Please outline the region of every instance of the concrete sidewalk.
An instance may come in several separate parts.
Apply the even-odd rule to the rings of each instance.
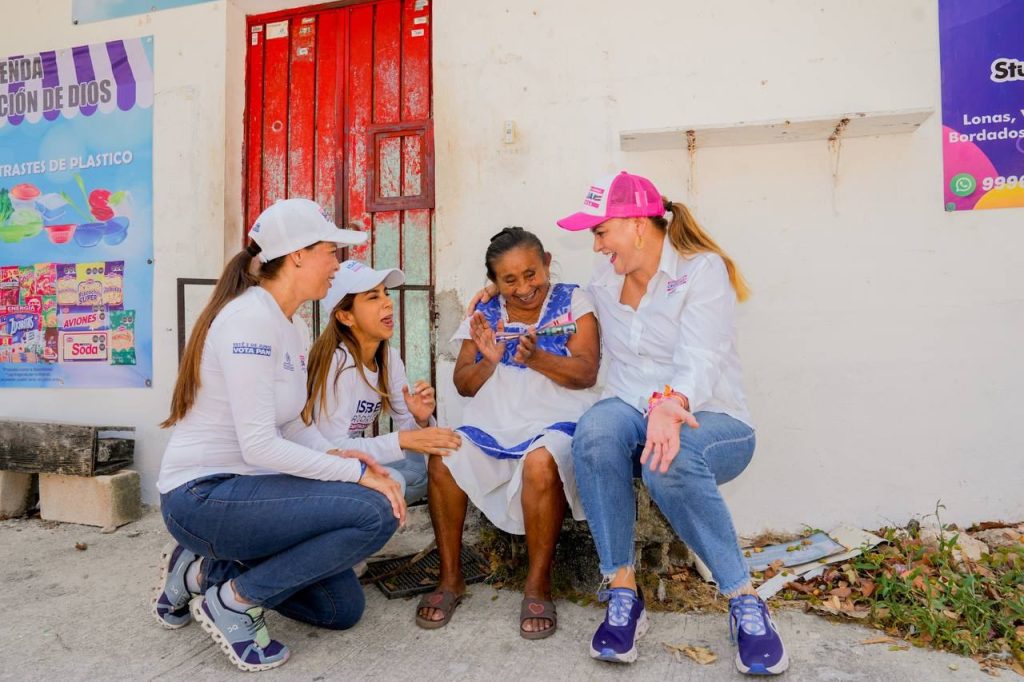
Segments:
[[[168,540],[158,513],[154,512],[108,536],[91,527],[12,519],[0,523],[0,680],[204,680],[239,679],[242,675],[196,625],[172,632],[158,626],[148,611],[161,546]],[[375,588],[367,587],[367,608],[363,621],[348,633],[319,630],[271,613],[267,618],[272,635],[290,646],[293,658],[281,668],[260,674],[260,680],[405,680],[424,682],[435,680],[666,680],[746,680],[734,669],[725,615],[652,614],[652,629],[642,642],[640,660],[627,667],[592,661],[587,654],[589,639],[604,613],[600,610],[559,602],[559,631],[549,639],[530,643],[517,635],[519,594],[476,584],[448,627],[438,631],[424,631],[413,624],[413,600],[388,600]],[[863,627],[836,624],[803,613],[783,611],[776,615],[793,660],[786,680],[990,680],[972,660],[920,649],[890,651],[887,645],[859,645],[879,633]],[[720,659],[705,667],[687,659],[680,662],[664,651],[661,642],[708,646]],[[397,534],[395,544],[422,545],[422,532]],[[87,543],[87,550],[75,550],[76,543]]]

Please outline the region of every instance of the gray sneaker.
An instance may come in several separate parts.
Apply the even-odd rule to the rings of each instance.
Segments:
[[[185,574],[192,562],[198,558],[196,554],[172,541],[164,547],[161,556],[161,568],[160,579],[152,599],[153,613],[159,623],[167,629],[178,629],[190,624],[189,601],[193,596],[186,587]]]
[[[290,654],[289,649],[280,642],[270,639],[264,620],[264,609],[260,607],[250,608],[244,613],[234,611],[224,606],[219,597],[219,586],[213,586],[203,595],[195,597],[190,604],[192,615],[239,669],[246,671],[263,671],[279,666],[286,662]]]

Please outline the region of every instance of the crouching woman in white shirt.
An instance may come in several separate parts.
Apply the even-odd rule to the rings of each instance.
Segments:
[[[165,628],[182,628],[194,617],[239,668],[252,671],[276,667],[288,660],[288,648],[269,637],[262,612],[269,608],[300,621],[332,629],[350,628],[361,617],[365,597],[351,567],[383,546],[404,518],[405,506],[398,484],[365,453],[337,450],[314,426],[304,424],[299,415],[306,400],[306,369],[310,335],[295,311],[306,301],[323,298],[338,267],[337,246],[364,242],[366,234],[334,227],[317,204],[302,198],[276,202],[261,214],[249,232],[253,244],[229,261],[207,306],[197,320],[183,358],[166,427],[175,426],[163,458],[158,484],[164,521],[175,542],[167,547],[161,561],[161,580],[152,604],[156,618]]]
[[[730,599],[730,623],[738,644],[736,665],[743,673],[778,674],[789,666],[786,652],[765,605],[752,589],[748,567],[739,549],[731,515],[717,487],[741,474],[753,456],[756,438],[744,395],[734,320],[736,302],[744,300],[750,291],[733,262],[698,225],[684,205],[665,200],[648,179],[623,172],[594,183],[588,190],[581,211],[557,222],[563,229],[591,231],[594,250],[609,259],[597,268],[589,287],[600,323],[607,376],[602,398],[579,419],[571,449],[579,491],[608,586],[600,596],[609,603],[606,618],[592,639],[591,656],[613,662],[632,662],[638,657],[635,641],[647,628],[645,605],[634,575],[635,475],[639,476],[679,537],[708,564],[720,590]]]

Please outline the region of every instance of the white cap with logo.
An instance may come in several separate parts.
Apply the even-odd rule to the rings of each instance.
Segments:
[[[342,263],[335,275],[332,285],[322,303],[322,310],[331,310],[342,298],[351,293],[360,293],[368,291],[383,283],[386,288],[391,288],[403,285],[406,279],[404,274],[401,270],[394,268],[376,270],[359,261],[349,260]]]
[[[327,242],[342,245],[360,245],[368,240],[367,232],[339,228],[331,222],[322,208],[310,199],[293,198],[276,201],[259,215],[247,235],[260,246],[259,260],[264,263],[274,259],[320,242]]]

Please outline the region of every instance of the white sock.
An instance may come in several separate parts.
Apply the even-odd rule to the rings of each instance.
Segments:
[[[218,594],[220,599],[224,606],[234,611],[241,613],[245,613],[255,605],[247,603],[241,601],[236,597],[230,581],[222,584],[219,588]]]
[[[185,584],[186,588],[191,594],[196,595],[201,594],[200,573],[202,559],[197,557],[189,566],[186,570],[185,577]]]

